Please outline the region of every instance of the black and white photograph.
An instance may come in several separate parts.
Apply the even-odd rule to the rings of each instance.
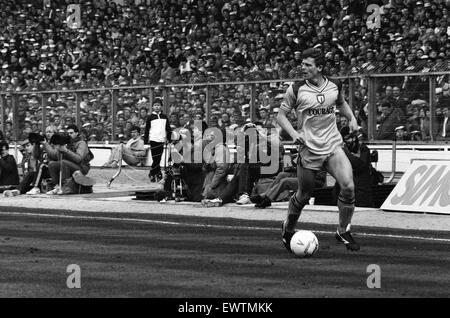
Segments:
[[[306,305],[306,299],[352,298],[450,298],[450,0],[0,0],[0,298],[143,298],[167,315],[278,314]]]

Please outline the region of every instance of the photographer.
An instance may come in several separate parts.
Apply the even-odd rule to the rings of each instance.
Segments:
[[[22,144],[25,151],[23,161],[23,171],[24,175],[22,180],[18,188],[21,194],[39,194],[40,192],[38,185],[43,178],[48,178],[49,176],[47,167],[41,167],[43,161],[43,157],[41,149],[41,143],[45,140],[43,136],[35,133],[30,133],[28,138]],[[39,172],[41,168],[41,174]]]
[[[230,203],[237,199],[236,203],[242,205],[251,203],[249,195],[252,191],[254,185],[260,178],[262,165],[260,156],[262,151],[265,150],[266,154],[269,155],[272,147],[280,146],[277,143],[278,135],[268,135],[262,123],[258,122],[254,124],[250,123],[246,124],[238,134],[242,134],[242,138],[238,138],[237,151],[239,163],[234,167],[233,177],[224,189],[213,201],[218,203],[214,206]],[[239,145],[239,139],[244,140],[244,144]],[[252,134],[255,138],[249,138]],[[239,162],[243,158],[245,162]]]
[[[291,151],[291,166],[285,168],[283,172],[281,172],[277,175],[275,179],[263,193],[254,195],[249,199],[254,203],[256,208],[265,208],[271,206],[271,203],[277,201],[280,195],[287,191],[297,191],[299,184],[298,185],[297,171],[296,167],[299,154],[297,149]],[[316,175],[314,181],[314,188],[320,188],[324,186],[326,182],[326,171],[322,169]]]
[[[249,195],[252,191],[254,185],[260,177],[261,167],[259,155],[260,142],[267,142],[267,138],[262,123],[258,122],[254,124],[250,123],[246,124],[238,134],[244,134],[244,137],[245,145],[237,145],[237,149],[238,155],[244,155],[244,162],[238,163],[235,167],[232,180],[225,189],[222,195],[222,199],[224,204],[233,202],[236,196],[238,196],[236,203],[242,205],[251,203]],[[256,140],[251,140],[257,143],[251,143],[248,135],[245,135],[248,132],[256,134]],[[254,157],[256,155],[257,162],[251,163],[250,157]]]
[[[205,134],[204,139],[206,143],[204,151],[207,155],[204,159],[203,170],[205,174],[202,195],[202,204],[207,207],[221,206],[223,203],[220,197],[228,183],[227,177],[230,167],[230,153],[226,143],[225,132],[216,128],[209,129]]]
[[[53,135],[50,144],[44,140],[43,144],[44,148],[48,155],[50,161],[49,166],[49,170],[52,181],[56,185],[54,189],[46,193],[48,194],[56,194],[61,191],[59,184],[66,179],[71,177],[75,171],[80,170],[83,175],[87,174],[90,168],[89,162],[92,158],[87,143],[79,137],[79,130],[77,126],[72,124],[67,127],[67,134],[69,135],[57,134]]]
[[[169,165],[166,169],[164,180],[164,197],[174,197],[176,201],[180,194],[179,187],[181,186],[183,190],[183,199],[193,202],[200,202],[202,198],[202,193],[205,176],[203,169],[202,151],[203,139],[203,134],[208,128],[207,124],[203,121],[197,121],[191,120],[185,124],[186,128],[174,131],[172,133],[171,139],[174,146],[169,148]],[[195,162],[195,151],[200,151],[200,160]],[[183,153],[188,151],[189,155]]]

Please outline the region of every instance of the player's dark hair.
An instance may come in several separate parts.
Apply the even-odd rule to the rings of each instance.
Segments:
[[[316,65],[316,66],[320,66],[324,67],[325,63],[325,59],[324,55],[321,50],[314,48],[310,48],[303,51],[302,56],[303,59],[309,58],[313,58]]]

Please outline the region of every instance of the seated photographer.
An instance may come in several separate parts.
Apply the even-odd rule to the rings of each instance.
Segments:
[[[34,187],[25,194],[32,195],[41,193],[41,186],[43,190],[47,188],[48,185],[52,189],[54,186],[51,181],[50,175],[48,169],[48,164],[49,162],[48,155],[45,150],[41,141],[40,140],[39,147],[40,155],[42,155],[42,159],[40,164],[38,168],[37,175],[36,175]],[[50,141],[53,135],[58,131],[57,127],[53,125],[48,125],[45,130],[45,140]],[[37,147],[36,150],[37,152]]]
[[[140,128],[137,126],[133,126],[131,129],[131,138],[123,147],[119,146],[112,149],[111,154],[107,162],[102,166],[107,167],[117,168],[120,160],[124,160],[128,165],[132,166],[136,166],[144,160],[146,155],[146,151],[144,146],[144,142],[140,135]],[[120,151],[123,150],[123,153]]]
[[[185,200],[193,202],[200,202],[202,199],[202,193],[205,176],[203,169],[203,134],[208,128],[207,124],[203,121],[196,121],[192,120],[185,124],[185,128],[177,129],[172,131],[171,142],[168,146],[170,156],[168,162],[170,164],[166,167],[164,177],[164,190],[159,192],[157,196],[159,201],[166,200],[169,198],[173,198],[177,201]]]
[[[78,136],[79,130],[77,126],[72,124],[67,127],[67,135],[63,134],[54,134],[49,143],[45,141],[43,143],[44,148],[48,155],[49,161],[49,171],[52,181],[56,185],[54,189],[46,193],[49,194],[57,194],[61,192],[60,186],[63,181],[71,177],[74,172],[78,170],[84,175],[86,175],[91,167],[89,163],[92,158],[87,143]]]
[[[259,160],[259,152],[260,142],[267,141],[267,138],[263,138],[265,135],[262,128],[262,123],[255,123],[257,124],[247,123],[243,128],[238,130],[235,139],[237,155],[237,163],[234,167],[233,172],[233,177],[224,190],[222,194],[218,199],[222,201],[222,204],[231,203],[237,199],[236,203],[241,205],[250,203],[249,193],[252,191],[254,183],[258,181],[261,172]],[[249,160],[251,156],[253,160]],[[243,139],[244,144],[241,144]]]
[[[184,161],[182,162],[181,177],[185,184],[188,190],[187,193],[187,200],[194,202],[201,202],[202,198],[202,193],[205,176],[203,169],[203,153],[198,154],[197,156],[200,160],[196,162],[196,157],[195,152],[198,151],[203,152],[203,135],[208,128],[207,124],[203,121],[197,121],[191,120],[187,125],[187,135],[182,135],[186,130],[180,130],[181,138],[183,138],[183,142],[188,140],[184,138],[190,138],[190,142],[187,142],[186,151],[190,151],[190,157],[189,162]],[[184,150],[183,148],[180,154],[182,155]]]
[[[344,141],[344,150],[351,164],[353,171],[353,176],[355,188],[355,206],[360,207],[374,207],[372,192],[371,157],[369,148],[365,144],[360,142],[358,138],[355,134],[350,132],[348,127],[345,127],[340,131]],[[338,182],[335,185],[334,201],[337,202],[337,194],[340,192]]]
[[[203,170],[206,174],[203,186],[202,197],[203,197],[202,204],[209,207],[222,205],[222,201],[220,198],[224,190],[228,183],[227,178],[230,167],[230,153],[225,142],[226,141],[225,132],[216,128],[213,129],[209,128],[205,134],[205,138],[206,145],[203,153],[207,156],[204,159]]]
[[[44,140],[44,137],[38,134],[34,133],[30,133],[28,138],[22,144],[25,150],[22,167],[23,167],[23,176],[22,180],[19,185],[18,189],[21,194],[39,194],[40,192],[39,184],[43,178],[49,178],[48,168],[43,166],[43,154],[41,148],[41,144]]]
[[[241,205],[251,203],[249,195],[252,191],[254,184],[259,180],[261,173],[261,168],[263,164],[260,157],[263,151],[269,157],[273,146],[280,146],[277,143],[278,135],[272,135],[268,136],[266,131],[263,127],[262,123],[257,122],[256,124],[248,123],[238,133],[237,143],[237,155],[238,164],[234,166],[233,177],[224,190],[214,201],[219,205],[230,203],[237,199],[236,203]],[[244,144],[240,145],[243,140]],[[243,159],[244,162],[239,162]]]
[[[260,194],[254,195],[251,197],[251,201],[254,203],[256,208],[265,208],[271,206],[271,203],[276,201],[283,192],[288,191],[297,191],[298,187],[297,168],[298,152],[297,150],[293,151],[291,149],[291,160],[292,166],[288,167],[282,172],[280,172],[272,183],[267,189],[266,191]],[[320,170],[316,175],[314,188],[320,188],[324,186],[326,182],[326,170]]]
[[[20,182],[19,177],[16,160],[13,156],[9,154],[9,144],[5,141],[0,141],[0,186],[18,186]]]

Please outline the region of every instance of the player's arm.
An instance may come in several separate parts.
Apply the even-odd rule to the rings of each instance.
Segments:
[[[342,115],[346,117],[348,119],[350,131],[354,131],[358,130],[358,126],[357,121],[350,106],[349,105],[345,100],[342,94],[343,93],[339,93],[338,98],[336,102],[336,106]]]
[[[285,130],[291,137],[294,141],[297,139],[298,132],[297,134],[297,132],[293,127],[287,116],[287,114],[284,110],[280,109],[277,118],[277,122],[283,130]]]
[[[304,143],[300,135],[294,128],[288,118],[287,115],[289,112],[296,108],[296,98],[293,89],[292,84],[287,90],[284,96],[284,99],[279,110],[277,117],[277,122],[281,128],[287,132],[291,137],[294,142],[299,143]]]

